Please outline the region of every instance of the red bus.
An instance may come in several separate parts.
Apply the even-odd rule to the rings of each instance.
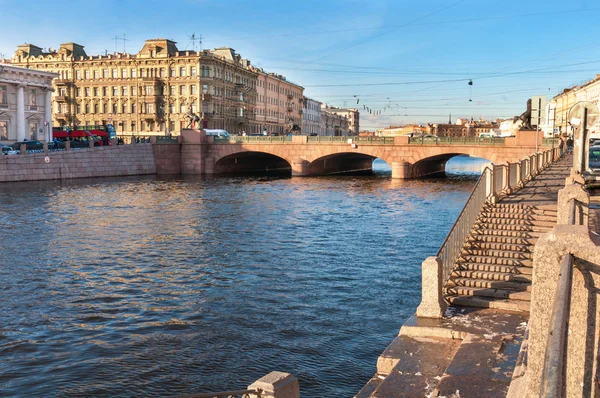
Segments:
[[[83,144],[81,146],[89,145],[89,141],[93,140],[95,146],[99,146],[110,145],[109,133],[107,127],[102,125],[97,126],[77,126],[72,129],[68,127],[53,127],[53,140],[62,142],[66,141],[70,141]]]

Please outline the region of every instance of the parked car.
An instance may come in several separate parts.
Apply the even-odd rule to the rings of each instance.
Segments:
[[[589,150],[589,165],[588,169],[586,173],[586,180],[591,181],[600,181],[600,145],[592,145]]]
[[[13,148],[7,145],[3,144],[0,143],[0,152],[3,154],[10,154],[8,153],[14,151]]]
[[[43,143],[39,141],[33,140],[26,140],[24,141],[16,142],[11,145],[12,150],[20,150],[22,144],[25,144],[27,150],[42,150],[43,148]]]

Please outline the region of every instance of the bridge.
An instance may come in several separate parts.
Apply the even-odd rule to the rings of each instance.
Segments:
[[[392,178],[406,179],[444,174],[447,160],[459,155],[467,155],[486,159],[495,164],[520,161],[536,152],[535,131],[519,131],[515,137],[497,138],[455,137],[361,137],[299,136],[277,137],[264,136],[252,137],[232,137],[226,138],[205,136],[203,132],[196,130],[185,130],[182,134],[181,161],[181,172],[185,174],[210,174],[278,171],[291,172],[292,176],[313,176],[365,171],[371,171],[373,160],[380,158],[392,167]],[[552,141],[543,139],[538,135],[538,149],[554,145]]]

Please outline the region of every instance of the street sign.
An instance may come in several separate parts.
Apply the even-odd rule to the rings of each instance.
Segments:
[[[586,101],[582,101],[575,104],[569,111],[568,118],[571,122],[572,126],[576,127],[574,135],[574,151],[573,149],[574,158],[573,162],[574,170],[578,173],[583,173],[589,166],[589,155],[588,150],[589,146],[588,142],[588,129],[593,126],[598,121],[599,115],[598,107],[594,104]]]
[[[587,108],[587,117],[586,126],[589,127],[593,126],[598,120],[599,114],[598,107],[594,104],[590,102],[586,101],[581,101],[572,106],[569,111],[569,115],[568,119],[571,120],[573,125],[578,126],[583,122],[584,114]],[[577,124],[573,124],[573,119],[574,119]]]

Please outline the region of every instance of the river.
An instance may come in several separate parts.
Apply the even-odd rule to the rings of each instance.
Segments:
[[[420,299],[420,266],[425,257],[435,254],[471,191],[483,160],[457,156],[448,163],[449,178],[404,181],[391,179],[389,167],[377,159],[374,176],[301,178],[254,177],[166,178],[144,177],[0,184],[0,224],[2,228],[0,263],[0,396],[167,396],[243,388],[271,370],[290,372],[299,379],[302,397],[352,397],[375,372],[376,359],[397,334],[402,323],[415,311]]]

